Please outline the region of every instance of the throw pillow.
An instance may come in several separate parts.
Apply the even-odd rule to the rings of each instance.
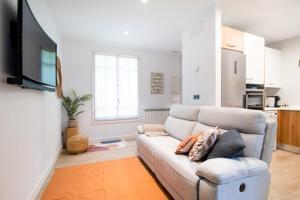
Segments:
[[[208,155],[207,159],[218,158],[226,158],[239,157],[243,156],[243,149],[245,148],[245,144],[239,132],[235,130],[229,130],[229,131],[223,134],[218,136],[218,140],[216,144],[214,145],[212,149]]]
[[[191,135],[184,139],[178,146],[175,152],[177,154],[183,154],[188,153],[193,146],[197,141],[197,138],[200,134],[196,135]]]
[[[197,137],[197,141],[193,146],[189,153],[189,157],[191,161],[198,161],[202,159],[208,153],[210,149],[215,143],[217,139],[217,137],[220,131],[218,127],[210,129],[208,131],[204,132],[200,135]]]

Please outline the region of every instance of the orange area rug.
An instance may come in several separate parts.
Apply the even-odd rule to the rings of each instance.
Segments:
[[[163,190],[143,164],[137,157],[132,157],[118,160],[106,161],[97,163],[65,168],[56,169],[51,179],[42,196],[41,200],[158,200],[171,199]]]

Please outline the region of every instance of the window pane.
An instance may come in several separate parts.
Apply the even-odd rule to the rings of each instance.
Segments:
[[[96,55],[95,58],[95,119],[113,119],[117,117],[117,102],[117,60],[116,56]]]
[[[96,55],[95,58],[95,120],[104,120],[123,119],[134,118],[138,117],[138,63],[137,58],[117,56],[111,55]]]
[[[119,115],[122,118],[126,118],[137,117],[138,115],[138,63],[136,58],[121,57],[120,56],[118,60],[119,68]]]

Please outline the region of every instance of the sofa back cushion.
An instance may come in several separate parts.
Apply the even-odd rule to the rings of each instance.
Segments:
[[[170,115],[167,119],[165,123],[165,129],[167,133],[176,138],[180,140],[184,139],[188,136],[192,134],[193,129],[197,121],[198,117],[199,108],[196,106],[195,106],[175,104],[171,106],[170,111]]]
[[[175,118],[191,121],[196,121],[198,120],[199,110],[199,106],[186,105],[178,104],[173,104],[170,109],[170,116],[174,117]]]
[[[175,118],[171,116],[169,116],[166,121],[165,124],[165,129],[168,134],[178,139],[179,140],[183,140],[188,136],[192,134],[194,126],[195,126],[196,122],[197,121],[191,121]]]
[[[203,124],[210,126],[218,126],[223,129],[229,130],[230,129],[235,129],[242,133],[253,134],[264,135],[266,128],[266,118],[263,112],[259,111],[235,108],[217,107],[209,106],[199,106],[199,112],[198,121]]]
[[[262,151],[266,126],[266,118],[263,112],[259,111],[249,110],[237,108],[230,108],[207,106],[200,106],[199,109],[198,123],[196,125],[193,131],[194,132],[204,131],[212,127],[219,126],[221,129],[221,134],[230,129],[235,129],[240,132],[246,146],[244,150],[244,155],[246,156],[255,157],[260,159]]]

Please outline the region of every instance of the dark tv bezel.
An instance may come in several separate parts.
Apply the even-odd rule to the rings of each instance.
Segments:
[[[17,78],[22,81],[21,82],[20,87],[25,88],[41,90],[50,91],[55,91],[56,85],[55,83],[55,86],[38,81],[24,75],[23,72],[23,9],[24,3],[25,3],[29,10],[31,14],[32,18],[38,26],[39,28],[52,43],[55,44],[55,53],[57,58],[57,45],[49,36],[44,30],[39,23],[35,17],[27,1],[28,0],[20,0],[18,1],[17,22],[17,58],[18,56],[17,63],[18,68],[17,71]],[[57,71],[57,60],[55,60],[55,71]],[[55,72],[55,80],[57,83],[57,75]]]

